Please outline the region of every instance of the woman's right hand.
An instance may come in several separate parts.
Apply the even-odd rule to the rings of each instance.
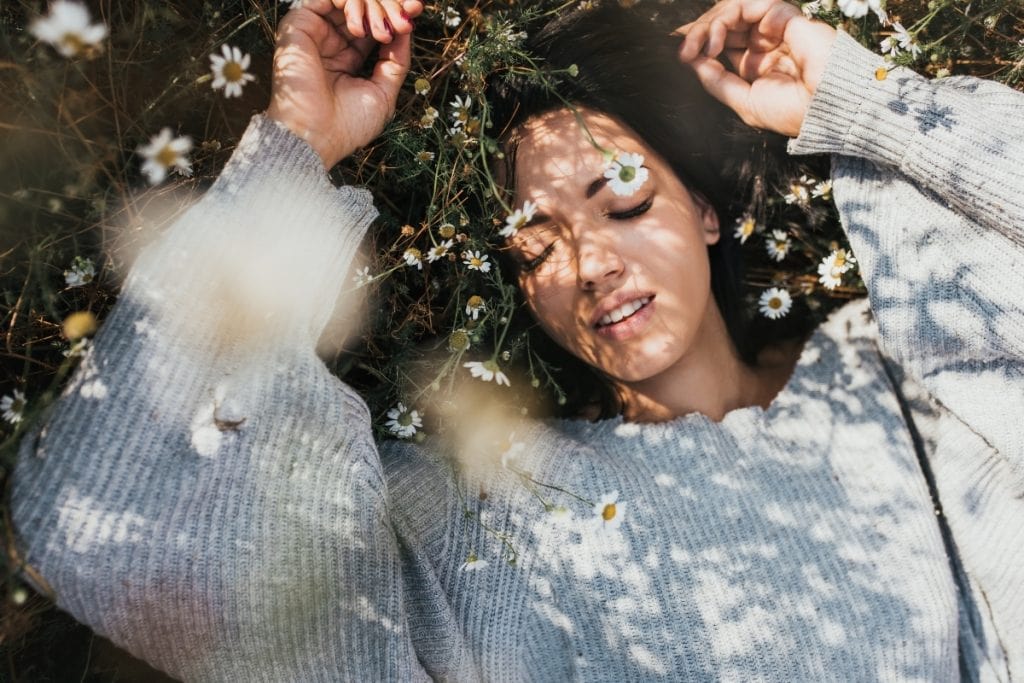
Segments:
[[[806,19],[798,8],[782,0],[722,0],[695,21],[681,27],[675,32],[686,37],[679,51],[680,60],[692,68],[707,91],[732,109],[749,125],[797,137],[810,101],[816,90],[836,35],[835,30],[825,23]],[[717,58],[724,54],[736,71],[729,71]]]
[[[379,135],[393,114],[399,90],[409,69],[412,21],[424,9],[420,0],[306,0],[302,6],[287,13],[279,27],[274,59],[272,94],[267,116],[282,123],[317,151],[327,169]],[[357,75],[367,56],[379,41],[380,49],[372,74],[366,79]]]

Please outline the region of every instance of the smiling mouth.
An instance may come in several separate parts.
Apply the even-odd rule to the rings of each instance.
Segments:
[[[620,306],[601,317],[598,321],[595,326],[598,329],[618,323],[628,319],[647,306],[653,300],[653,296],[647,296],[635,299]]]

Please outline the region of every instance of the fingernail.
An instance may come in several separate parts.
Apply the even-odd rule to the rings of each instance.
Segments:
[[[384,19],[383,19],[385,27],[389,33],[393,36],[395,35],[395,32],[388,18],[384,16]]]
[[[412,17],[409,16],[409,13],[404,10],[400,11],[400,15],[404,20],[405,18],[405,22],[411,26],[413,25]]]
[[[371,29],[369,20],[366,16],[363,19],[363,26],[366,36],[369,36],[371,33]]]

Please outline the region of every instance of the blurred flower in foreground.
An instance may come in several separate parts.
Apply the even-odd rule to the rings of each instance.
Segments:
[[[353,278],[353,280],[357,288],[364,287],[373,281],[374,277],[370,272],[370,268],[367,266],[358,270]]]
[[[617,491],[612,491],[601,498],[601,500],[593,506],[594,521],[598,528],[605,531],[612,531],[616,529],[621,525],[626,504],[618,500],[619,495]]]
[[[78,287],[91,283],[95,276],[95,267],[91,259],[76,256],[73,261],[70,269],[64,271],[65,284],[69,287]]]
[[[240,97],[245,83],[255,80],[255,76],[247,72],[250,62],[250,55],[242,53],[238,47],[234,47],[224,44],[222,48],[222,55],[210,54],[211,70],[213,75],[212,88],[216,90],[223,88],[225,97]]]
[[[643,167],[644,158],[642,154],[626,153],[619,153],[610,163],[603,176],[609,180],[609,187],[617,196],[632,196],[646,181],[648,177],[648,170]]]
[[[407,438],[415,435],[418,429],[422,427],[422,420],[417,410],[411,409],[407,409],[403,403],[399,402],[395,407],[388,411],[387,416],[388,420],[385,425],[391,433],[401,438]]]
[[[88,311],[77,311],[67,316],[62,323],[62,332],[66,339],[73,342],[92,334],[98,329],[98,322],[93,314]]]
[[[15,389],[13,395],[4,395],[0,401],[0,410],[4,419],[12,424],[18,424],[23,418],[26,401],[24,393]]]
[[[857,260],[851,255],[847,253],[845,249],[837,249],[828,256],[824,258],[818,267],[819,280],[826,289],[833,289],[841,284],[842,275],[851,269]]]
[[[475,552],[470,552],[465,562],[460,565],[459,571],[473,571],[485,569],[489,564],[489,562],[485,560],[479,559]]]
[[[86,56],[99,49],[101,42],[108,36],[108,28],[104,23],[91,24],[91,19],[88,9],[81,3],[64,0],[57,0],[50,5],[48,16],[35,19],[28,29],[38,39],[52,45],[64,57]]]
[[[772,287],[761,294],[759,301],[759,310],[764,316],[774,320],[785,316],[791,308],[792,304],[792,300],[791,296],[787,290],[777,287]]]
[[[487,382],[494,381],[499,385],[510,386],[510,382],[507,376],[501,371],[500,367],[494,359],[483,362],[474,361],[464,363],[463,366],[469,369],[472,376]]]
[[[192,140],[189,136],[174,137],[170,128],[164,127],[158,135],[152,137],[149,144],[137,147],[137,153],[145,159],[141,169],[152,186],[163,181],[169,171],[176,170],[180,175],[188,177],[192,173],[190,161],[185,155],[192,149]]]

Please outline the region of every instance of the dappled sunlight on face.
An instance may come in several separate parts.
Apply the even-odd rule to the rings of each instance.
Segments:
[[[516,157],[516,205],[531,201],[537,204],[537,216],[509,242],[513,257],[521,266],[520,285],[531,310],[545,331],[566,350],[618,380],[639,382],[661,373],[695,350],[712,303],[707,247],[718,239],[717,215],[704,202],[696,199],[681,183],[666,163],[633,132],[611,117],[584,109],[581,116],[597,143],[611,152],[642,154],[648,178],[627,195],[616,194],[604,174],[609,164],[568,110],[555,111],[532,119],[524,126]]]

